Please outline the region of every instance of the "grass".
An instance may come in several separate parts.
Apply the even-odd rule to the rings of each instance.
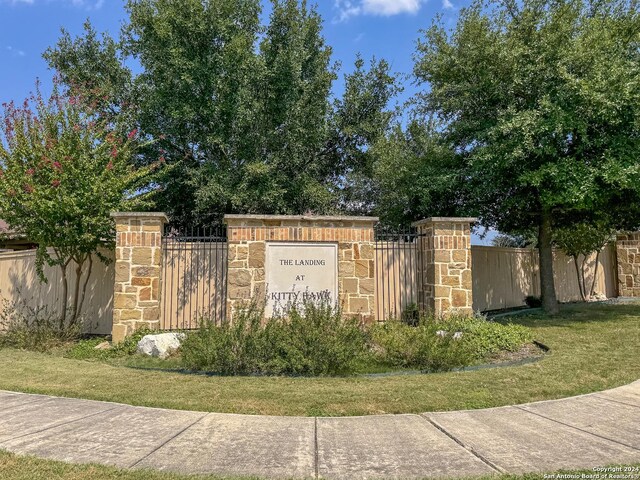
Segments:
[[[0,450],[0,477],[4,480],[223,480],[246,479],[250,477],[235,477],[183,475],[145,470],[128,470],[93,464],[72,464],[58,461],[38,459],[32,456],[21,456]]]
[[[540,314],[513,317],[514,321],[533,328],[535,339],[551,347],[551,352],[538,362],[514,367],[420,375],[336,378],[236,377],[219,377],[150,369],[153,363],[136,360],[147,365],[128,366],[117,360],[111,363],[77,360],[54,355],[9,349],[0,350],[0,364],[4,366],[0,379],[0,389],[120,402],[129,404],[179,409],[251,414],[321,416],[337,416],[475,409],[566,397],[615,387],[640,379],[640,356],[636,353],[640,340],[640,307],[636,305],[577,304],[564,306],[559,316],[550,319]]]
[[[127,470],[93,464],[81,465],[70,464],[58,461],[38,459],[31,456],[20,456],[0,450],[0,470],[2,479],[11,480],[220,480],[247,479],[251,477],[227,477],[204,475],[193,476],[143,470]],[[550,477],[540,473],[531,473],[522,475],[506,475],[478,477],[477,480],[543,480]],[[558,473],[577,475],[584,475],[594,474],[593,470],[558,471]],[[640,464],[636,464],[629,467],[638,467]]]

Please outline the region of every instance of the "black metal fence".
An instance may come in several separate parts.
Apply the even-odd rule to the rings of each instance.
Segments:
[[[162,264],[161,328],[165,330],[177,330],[197,328],[201,319],[208,319],[220,324],[226,317],[227,240],[226,225],[217,225],[210,227],[179,230],[167,224],[162,240],[163,259]]]
[[[375,229],[376,273],[376,300],[377,308],[376,317],[378,321],[384,321],[391,318],[402,319],[409,322],[416,320],[419,313],[419,306],[423,304],[421,297],[423,293],[420,266],[422,262],[422,254],[419,245],[420,235],[414,227],[402,228],[391,228],[379,225]]]

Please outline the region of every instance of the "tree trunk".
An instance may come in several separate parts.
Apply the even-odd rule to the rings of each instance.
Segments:
[[[581,267],[582,273],[582,281],[584,293],[583,299],[586,303],[590,297],[590,292],[587,292],[587,283],[586,268],[588,259],[588,255],[584,253]]]
[[[538,234],[538,244],[541,284],[542,302],[544,311],[549,315],[557,315],[559,311],[555,290],[553,265],[552,239],[551,212],[547,210],[543,211]]]
[[[63,330],[66,322],[67,309],[68,295],[68,282],[66,274],[67,263],[63,263],[65,264],[60,264],[62,275],[62,300],[60,320],[60,330]]]
[[[81,293],[80,299],[77,308],[79,315],[82,311],[82,309],[85,299],[87,286],[92,272],[92,265],[93,263],[91,254],[89,254],[88,259],[89,263],[84,283],[82,288]]]
[[[77,321],[78,313],[78,307],[80,291],[80,287],[82,272],[82,267],[86,259],[86,255],[84,258],[77,259],[76,274],[74,289],[74,293],[72,309],[72,316],[70,321],[70,325],[75,325]]]
[[[577,257],[573,257],[574,263],[575,268],[577,277],[578,285],[581,297],[583,301],[586,301],[585,286],[584,279],[584,275],[581,277],[580,271],[579,264]]]
[[[599,262],[600,250],[597,250],[595,260],[594,270],[592,283],[589,295],[593,295],[595,288],[595,287],[597,276]]]

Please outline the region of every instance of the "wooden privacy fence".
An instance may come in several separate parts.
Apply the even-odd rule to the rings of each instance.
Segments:
[[[49,282],[41,283],[36,272],[35,257],[35,250],[16,252],[6,252],[0,253],[0,300],[32,308],[39,308],[46,307],[47,311],[57,315],[61,307],[62,301],[62,282],[60,270],[58,266],[51,267],[45,264],[44,273]],[[106,266],[94,256],[92,271],[87,288],[83,307],[81,314],[85,320],[87,333],[110,334],[112,325],[114,283],[115,273],[114,262]],[[72,304],[73,287],[76,276],[75,270],[76,264],[72,261],[68,268],[67,273],[69,288],[68,305]],[[105,250],[104,254],[113,258],[113,253]]]
[[[472,250],[473,278],[473,306],[476,311],[494,310],[525,305],[524,298],[529,295],[540,296],[540,279],[538,253],[536,249],[527,249],[473,246]],[[580,301],[581,297],[573,259],[560,251],[554,251],[554,262],[555,284],[558,300],[562,302]],[[601,251],[596,275],[595,291],[609,298],[617,296],[617,273],[615,244],[609,244]],[[596,255],[592,254],[588,259],[587,282],[589,288],[592,282]]]

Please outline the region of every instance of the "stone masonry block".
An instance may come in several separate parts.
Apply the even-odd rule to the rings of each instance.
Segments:
[[[136,294],[114,293],[113,308],[118,309],[122,309],[135,308],[137,304]]]
[[[254,268],[264,268],[265,262],[265,254],[266,246],[264,242],[254,242],[249,245],[249,253],[248,251],[249,259],[249,267]]]
[[[458,262],[462,263],[466,265],[467,257],[467,251],[465,250],[453,250],[452,253],[452,258],[453,262]]]
[[[134,286],[150,286],[152,281],[152,279],[147,277],[135,277],[131,278],[131,285]]]
[[[367,260],[355,260],[355,275],[360,278],[368,278],[369,276],[369,261]]]
[[[365,313],[369,312],[369,302],[367,298],[354,297],[356,298],[349,298],[348,308],[348,312],[353,314],[360,313]]]
[[[242,287],[246,287],[251,285],[252,278],[251,274],[249,270],[245,270],[233,269],[228,272],[228,282],[230,286]]]
[[[160,318],[160,308],[158,307],[148,307],[143,310],[143,320],[149,321],[153,321],[161,319]]]
[[[375,289],[375,280],[370,278],[366,278],[368,279],[361,279],[359,282],[359,293],[364,294],[373,294]]]
[[[140,301],[150,301],[151,299],[151,287],[144,287],[139,290],[138,299]]]
[[[374,245],[370,244],[362,244],[360,250],[360,257],[363,259],[369,260],[373,260],[374,258],[375,253],[375,249]]]
[[[120,315],[121,320],[137,320],[141,319],[142,315],[142,311],[138,309],[125,309],[121,310]]]
[[[339,277],[353,277],[355,274],[355,265],[353,261],[340,261],[338,266],[339,270]]]
[[[155,266],[136,266],[138,267],[133,267],[132,271],[134,276],[141,277],[149,277],[153,278],[155,277],[159,277],[160,273],[160,268]]]
[[[343,290],[346,293],[354,294],[352,293],[358,293],[358,279],[356,278],[346,278],[342,280]]]
[[[127,336],[129,332],[128,331],[128,326],[124,324],[113,324],[111,336],[112,338],[112,342],[117,344],[124,340]]]
[[[441,280],[442,284],[448,286],[457,287],[461,286],[460,276],[456,275],[446,275],[448,276],[443,276]]]
[[[451,296],[452,302],[452,307],[467,307],[467,290],[454,289]]]
[[[149,266],[154,264],[154,260],[152,248],[146,247],[135,247],[132,252],[132,256],[131,260],[132,264],[137,265]]]
[[[434,261],[437,263],[447,263],[451,261],[451,251],[449,250],[435,250],[434,255]]]
[[[238,246],[236,252],[235,260],[244,260],[248,259],[249,251],[249,247],[247,246],[241,245],[243,246]]]
[[[128,262],[124,262],[118,261],[115,266],[115,282],[128,282],[130,278],[131,271],[131,267]]]

